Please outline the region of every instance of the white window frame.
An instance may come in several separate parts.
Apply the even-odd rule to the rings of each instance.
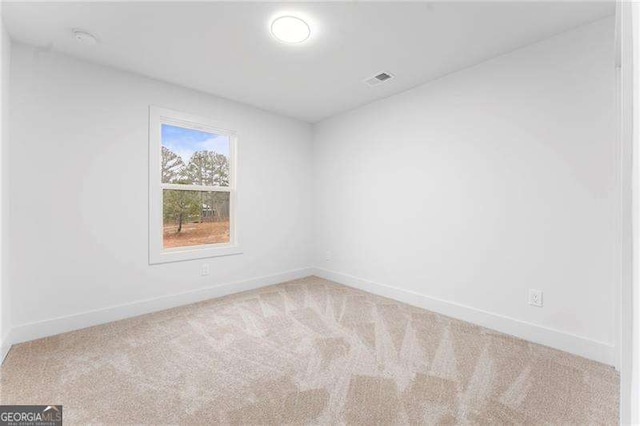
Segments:
[[[237,132],[226,129],[210,119],[155,106],[150,106],[149,111],[149,264],[156,264],[238,254],[242,253],[238,238],[236,173],[237,175]],[[230,159],[229,187],[167,184],[162,183],[161,164],[161,152],[162,148],[161,129],[162,124],[166,124],[228,136],[230,143]],[[230,210],[229,214],[230,226],[230,241],[226,243],[170,248],[163,248],[163,189],[229,192]]]

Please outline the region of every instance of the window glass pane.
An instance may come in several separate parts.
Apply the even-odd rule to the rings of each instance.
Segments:
[[[169,248],[226,243],[230,242],[230,227],[229,223],[230,193],[226,192],[217,192],[170,190],[164,189],[163,194],[163,248]]]
[[[230,140],[228,135],[222,135],[165,124],[161,125],[162,148],[162,183],[220,186],[229,186],[229,176]]]

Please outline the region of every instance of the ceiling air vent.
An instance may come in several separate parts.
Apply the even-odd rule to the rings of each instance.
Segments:
[[[394,77],[392,74],[386,72],[382,72],[372,77],[368,78],[364,80],[365,84],[366,84],[370,86],[376,86],[383,83],[388,81]]]

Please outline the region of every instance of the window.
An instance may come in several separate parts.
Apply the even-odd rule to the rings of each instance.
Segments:
[[[235,175],[236,169],[236,149],[237,139],[235,132],[219,128],[210,120],[153,106],[150,109],[150,210],[150,251],[150,264],[234,254],[240,253],[237,236]]]

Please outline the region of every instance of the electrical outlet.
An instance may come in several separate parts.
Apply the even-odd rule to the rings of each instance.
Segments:
[[[543,305],[543,292],[540,290],[533,289],[529,289],[529,294],[528,301],[529,305],[535,306],[538,307],[542,307]]]
[[[206,276],[210,274],[210,269],[209,264],[205,263],[206,264],[202,264],[201,269],[201,274],[202,276]]]
[[[332,257],[332,252],[329,250],[328,249],[325,253],[325,261],[330,261]]]

